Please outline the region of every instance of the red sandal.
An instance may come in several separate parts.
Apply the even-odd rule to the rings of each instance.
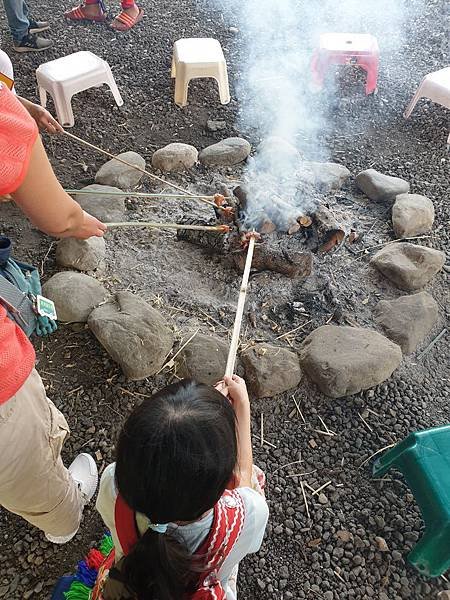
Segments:
[[[106,10],[104,5],[103,0],[97,1],[98,0],[92,1],[87,0],[86,2],[80,5],[75,7],[68,11],[63,14],[68,19],[73,21],[98,22],[104,22],[106,19]],[[91,16],[86,14],[85,9],[86,5],[92,5],[94,4],[98,4],[100,9],[100,14]]]
[[[110,26],[114,30],[122,32],[127,31],[134,27],[138,22],[142,20],[144,13],[143,9],[139,8],[138,14],[134,17],[132,17],[127,13],[123,9],[120,14],[117,15],[113,21]]]

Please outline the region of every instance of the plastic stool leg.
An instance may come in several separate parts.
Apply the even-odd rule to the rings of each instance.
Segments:
[[[324,66],[323,62],[320,57],[318,52],[316,51],[313,56],[311,63],[311,71],[313,82],[317,89],[321,89],[323,86],[326,69],[329,65]]]
[[[408,119],[415,107],[418,101],[422,96],[422,86],[423,82],[422,82],[411,100],[409,104],[405,110],[403,115],[405,119]]]
[[[220,63],[218,71],[218,76],[217,81],[219,89],[219,93],[221,104],[228,104],[230,101],[230,95],[227,68],[226,64]]]
[[[374,59],[369,61],[365,64],[360,64],[359,66],[366,70],[367,75],[366,78],[366,84],[365,91],[366,95],[370,95],[370,94],[374,93],[377,88],[378,72],[378,60]]]
[[[175,80],[175,84],[174,101],[178,106],[183,107],[187,105],[188,89],[189,83],[189,79],[187,75],[185,66],[181,63],[178,64],[176,79]]]
[[[440,524],[432,529],[426,529],[424,534],[408,556],[408,561],[423,575],[430,577],[437,577],[446,572],[450,565],[450,523]]]
[[[116,103],[118,106],[122,106],[124,103],[109,65],[106,65],[106,78],[105,82],[109,87],[112,93]]]
[[[177,73],[175,57],[173,55],[172,59],[171,68],[171,77],[172,79],[176,78]]]
[[[39,86],[39,93],[40,101],[41,105],[45,108],[47,104],[47,93],[45,89],[43,87]]]
[[[57,116],[59,122],[62,126],[69,127],[73,127],[75,123],[74,120],[73,109],[72,111],[71,100],[72,96],[67,96],[63,94],[56,91],[53,97],[54,102]]]

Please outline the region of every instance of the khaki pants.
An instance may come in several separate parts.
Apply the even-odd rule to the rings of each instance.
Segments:
[[[77,486],[64,466],[60,454],[65,439],[69,432],[69,428],[63,415],[47,397],[42,381],[34,368],[31,374],[16,395],[0,406],[0,505],[9,511],[22,517],[46,533],[55,536],[66,536],[74,533],[79,528],[83,504],[82,498]]]

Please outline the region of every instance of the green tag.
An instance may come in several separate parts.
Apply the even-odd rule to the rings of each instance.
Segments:
[[[36,306],[37,312],[40,316],[44,316],[49,318],[53,320],[57,320],[57,315],[55,305],[53,301],[40,295],[36,295]]]

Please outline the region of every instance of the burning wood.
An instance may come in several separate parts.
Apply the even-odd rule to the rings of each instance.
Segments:
[[[320,244],[319,249],[320,252],[328,252],[334,247],[342,242],[345,236],[345,231],[343,227],[336,219],[330,210],[324,206],[320,206],[315,212],[313,216],[315,223]]]

